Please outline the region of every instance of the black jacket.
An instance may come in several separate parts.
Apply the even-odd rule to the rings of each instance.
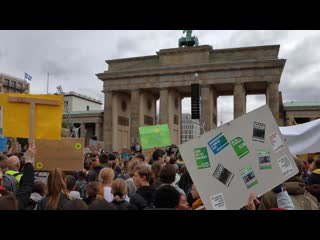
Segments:
[[[156,190],[157,189],[153,186],[143,186],[139,188],[138,188],[136,192],[130,199],[130,203],[136,206],[138,210],[142,210],[146,208],[153,208],[154,206],[154,194]]]
[[[138,210],[136,206],[124,200],[122,200],[118,202],[114,200],[111,203],[119,210]]]
[[[57,208],[57,210],[62,210],[65,204],[69,201],[70,201],[66,196],[64,193],[61,193]],[[50,210],[45,206],[47,205],[48,197],[46,197],[42,199],[38,204],[37,210]]]
[[[308,185],[319,184],[320,184],[320,169],[316,169],[318,170],[313,171],[309,177],[308,180]]]
[[[18,201],[19,210],[23,210],[26,209],[29,203],[30,196],[32,192],[32,190],[34,179],[34,169],[32,164],[30,163],[26,163],[24,167],[24,173],[22,177],[20,182],[20,186],[17,195],[16,193],[16,197]]]

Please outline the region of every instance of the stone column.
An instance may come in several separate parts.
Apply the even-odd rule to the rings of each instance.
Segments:
[[[211,86],[203,86],[201,89],[201,121],[203,125],[204,123],[204,128],[205,132],[209,131],[217,127],[217,98],[215,89]]]
[[[217,126],[217,94],[215,89],[213,87],[212,89],[212,96],[213,106],[212,121],[212,129],[216,128]]]
[[[101,141],[100,138],[101,140],[100,135],[100,130],[101,132],[100,128],[101,130],[100,124],[101,123],[97,122],[95,124],[95,136],[96,136],[98,141]]]
[[[103,132],[103,139],[105,146],[105,150],[110,152],[111,150],[112,152],[112,129],[113,125],[112,106],[112,95],[113,95],[111,91],[105,91],[104,108],[104,113]]]
[[[244,85],[241,83],[236,83],[234,86],[234,119],[235,119],[246,113],[246,95]]]
[[[169,123],[169,119],[168,104],[169,98],[168,100],[169,94],[169,90],[166,88],[160,90],[160,103],[159,120],[159,124],[164,124]]]
[[[81,123],[80,132],[80,138],[84,138],[85,140],[85,146],[86,144],[86,134],[85,123]]]
[[[277,123],[279,124],[279,83],[269,83],[267,87],[267,103],[269,106],[275,118]]]
[[[212,122],[213,106],[212,91],[210,87],[211,86],[202,86],[201,89],[201,108],[200,125],[204,124],[204,128],[205,132],[210,131],[212,128]]]
[[[133,90],[132,92],[131,90],[131,95],[130,114],[130,140],[135,139],[135,141],[138,141],[139,139],[139,127],[140,127],[139,123],[140,109],[139,110],[140,102],[140,91],[138,90]]]

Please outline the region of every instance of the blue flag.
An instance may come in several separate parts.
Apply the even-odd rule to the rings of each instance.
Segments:
[[[32,78],[29,74],[28,74],[25,72],[25,79],[29,80],[30,82]]]

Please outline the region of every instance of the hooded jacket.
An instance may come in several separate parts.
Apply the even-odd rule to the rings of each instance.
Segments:
[[[33,192],[30,197],[28,205],[25,210],[35,210],[36,208],[37,203],[41,201],[41,200],[45,197],[40,194],[36,192]]]
[[[154,194],[156,190],[157,189],[153,186],[143,186],[139,188],[138,188],[136,192],[130,199],[130,203],[136,206],[138,210],[142,210],[148,207],[153,208],[154,206]]]

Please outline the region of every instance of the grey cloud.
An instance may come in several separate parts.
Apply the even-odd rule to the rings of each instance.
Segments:
[[[288,74],[288,76],[293,76],[300,72],[304,72],[310,68],[317,66],[320,62],[320,55],[316,53],[318,52],[316,47],[318,42],[319,44],[320,40],[320,35],[317,35],[312,37],[308,38],[305,39],[301,42],[292,50],[286,54],[287,62],[286,70],[286,74]]]
[[[19,77],[26,71],[33,76],[31,87],[31,93],[42,93],[46,88],[45,80],[47,72],[50,72],[50,91],[55,91],[56,85],[62,85],[65,91],[75,91],[93,97],[99,96],[103,101],[102,82],[96,78],[95,74],[106,70],[107,66],[104,61],[108,59],[153,55],[161,49],[177,47],[178,39],[183,35],[181,30],[166,30],[164,31],[0,31],[0,71]],[[319,101],[320,84],[316,84],[319,78],[320,72],[318,65],[320,58],[318,52],[320,41],[320,32],[314,32],[310,35],[309,31],[300,32],[284,31],[209,31],[195,30],[192,34],[198,36],[200,44],[209,44],[216,48],[228,48],[275,44],[281,44],[280,53],[280,58],[286,58],[287,62],[282,76],[280,88],[282,92],[284,101],[294,100],[299,101]],[[233,102],[225,99],[222,117],[224,122],[233,118],[232,110]],[[250,107],[258,106],[264,102],[259,97],[255,97],[250,100]],[[188,101],[183,104],[183,111],[190,112],[190,105]]]
[[[237,31],[233,33],[231,37],[229,42],[235,47],[257,46],[260,45],[269,45],[278,44],[282,41],[287,39],[288,37],[289,31],[277,30],[279,31],[266,31],[258,30],[260,31],[254,30],[248,30],[244,31]]]

